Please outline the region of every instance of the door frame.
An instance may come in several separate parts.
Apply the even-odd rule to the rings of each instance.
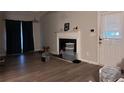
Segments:
[[[102,26],[101,21],[102,15],[112,14],[115,13],[122,13],[123,15],[124,12],[120,11],[98,11],[97,14],[97,63],[102,66],[104,66],[104,65],[100,63],[100,51],[99,38],[101,31],[101,24]]]

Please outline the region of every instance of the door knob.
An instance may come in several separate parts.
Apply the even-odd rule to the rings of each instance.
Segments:
[[[103,40],[100,36],[99,39],[100,41]]]
[[[103,40],[100,36],[99,38],[99,44],[102,44],[102,40]]]

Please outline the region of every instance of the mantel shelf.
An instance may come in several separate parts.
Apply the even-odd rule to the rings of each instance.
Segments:
[[[81,31],[63,31],[59,32],[54,32],[58,34],[59,33],[65,33],[63,34],[68,33],[79,33]]]

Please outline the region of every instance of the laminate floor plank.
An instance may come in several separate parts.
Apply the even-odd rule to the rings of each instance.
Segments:
[[[4,66],[1,65],[0,68],[0,81],[3,82],[83,82],[94,81],[98,81],[98,72],[101,67],[102,66],[90,64],[83,62],[82,62],[78,64],[70,63],[63,60],[61,60],[55,57],[51,57],[49,61],[47,62],[42,62],[41,59],[41,55],[38,53],[32,53],[28,54],[15,56],[10,56],[6,58],[6,62]]]

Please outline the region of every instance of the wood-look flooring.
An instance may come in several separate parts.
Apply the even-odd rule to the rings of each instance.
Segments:
[[[35,54],[30,54],[15,56],[11,56],[6,58],[6,62],[5,65],[1,65],[0,68],[0,81],[3,82],[83,82],[94,81],[98,81],[98,71],[100,67],[101,66],[86,63],[84,62],[77,64],[71,63],[58,59],[55,57],[50,57],[52,58],[48,61],[50,62],[43,62],[41,61],[41,57],[39,53],[33,53]]]

